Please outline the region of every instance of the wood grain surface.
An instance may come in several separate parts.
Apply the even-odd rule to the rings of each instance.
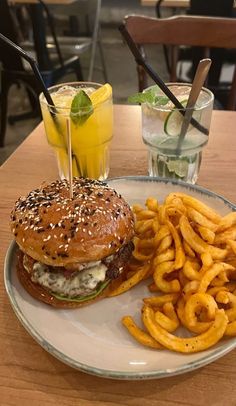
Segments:
[[[190,3],[190,1],[188,0],[164,0],[161,5],[162,7],[179,8],[185,8],[189,7]],[[144,6],[155,6],[157,2],[157,0],[141,0],[141,5]]]
[[[0,235],[1,239],[0,252],[1,269],[0,296],[0,406],[7,406],[54,406],[91,406],[114,405],[131,406],[206,406],[236,406],[236,350],[207,366],[194,372],[179,376],[157,380],[134,382],[108,380],[84,374],[61,363],[41,348],[24,329],[15,316],[5,292],[3,280],[3,266],[5,254],[12,237],[9,230],[9,215],[16,199],[45,180],[53,180],[58,174],[53,154],[46,142],[42,124],[41,123],[0,169],[0,216],[1,220]],[[236,139],[235,135],[236,119],[236,112],[215,111],[213,116],[209,143],[205,150],[199,180],[199,184],[221,194],[236,204]],[[146,151],[141,138],[141,123],[140,108],[131,106],[115,106],[115,128],[111,154],[111,167],[110,176],[137,175],[147,175]]]
[[[188,8],[190,5],[190,0],[165,0],[161,3],[161,7],[180,8]],[[141,5],[144,6],[155,6],[157,2],[157,0],[141,0]],[[236,3],[234,1],[234,7],[236,7]]]
[[[73,3],[77,0],[44,0],[44,3],[49,4],[66,5],[68,5]],[[7,0],[10,2],[8,3],[23,4],[36,4],[39,2],[36,0]]]

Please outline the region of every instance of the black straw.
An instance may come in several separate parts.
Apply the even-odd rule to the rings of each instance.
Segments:
[[[41,74],[39,70],[35,59],[21,48],[21,47],[17,45],[9,39],[2,34],[0,32],[0,40],[10,47],[12,48],[22,57],[29,63],[37,79],[41,89],[49,105],[55,106],[53,101],[47,88],[46,87]]]
[[[184,107],[171,91],[168,87],[159,76],[152,68],[144,59],[135,43],[126,28],[124,24],[119,25],[119,30],[121,33],[133,55],[137,64],[142,66],[144,69],[159,87],[163,92],[180,111],[180,113],[184,116],[186,111],[185,107]],[[209,135],[209,130],[204,127],[197,121],[192,117],[191,120],[191,124],[200,131],[206,135]]]

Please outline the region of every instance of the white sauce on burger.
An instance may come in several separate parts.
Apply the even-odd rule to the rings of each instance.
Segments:
[[[33,271],[31,275],[31,280],[36,283],[56,294],[70,298],[74,298],[78,296],[85,296],[92,293],[96,288],[98,284],[105,281],[107,267],[103,264],[101,262],[97,262],[96,265],[83,270],[78,272],[73,272],[71,276],[68,278],[61,272],[53,272],[49,270],[48,266],[43,264],[39,262],[35,262],[33,266]]]

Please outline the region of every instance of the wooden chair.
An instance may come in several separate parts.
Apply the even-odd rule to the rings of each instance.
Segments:
[[[206,57],[210,48],[219,48],[236,49],[236,20],[229,18],[206,17],[194,16],[183,16],[181,15],[168,18],[160,19],[143,16],[133,15],[125,17],[124,23],[129,33],[138,47],[144,49],[144,45],[168,45],[170,50],[170,81],[177,81],[177,67],[179,47],[183,45],[188,46],[199,46],[204,48]],[[235,67],[232,81],[227,100],[226,108],[229,110],[234,110],[236,106],[236,67]],[[142,67],[138,66],[139,89],[142,90],[147,86],[147,77]]]
[[[189,4],[189,8],[186,10],[186,14],[198,16],[231,17],[233,17],[233,6],[234,0],[190,0]],[[219,82],[221,72],[221,68],[223,64],[225,58],[228,58],[227,51],[224,49],[214,49],[210,51],[210,56],[213,62],[213,65],[210,72],[209,77],[209,82],[212,84],[217,85]],[[200,57],[201,60],[202,49],[198,47],[190,48],[185,48],[181,50],[180,56],[179,54],[180,60],[192,62],[192,68],[190,73],[190,77],[194,74]],[[156,15],[157,18],[162,18],[162,10],[163,0],[157,0],[155,5]],[[168,49],[166,45],[163,45],[163,50],[168,73],[170,73],[170,65],[168,55]]]

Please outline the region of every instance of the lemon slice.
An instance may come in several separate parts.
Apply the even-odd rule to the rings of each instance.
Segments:
[[[106,83],[106,84],[102,86],[89,95],[90,98],[92,102],[93,106],[100,104],[107,100],[112,94],[112,88],[110,84]]]

